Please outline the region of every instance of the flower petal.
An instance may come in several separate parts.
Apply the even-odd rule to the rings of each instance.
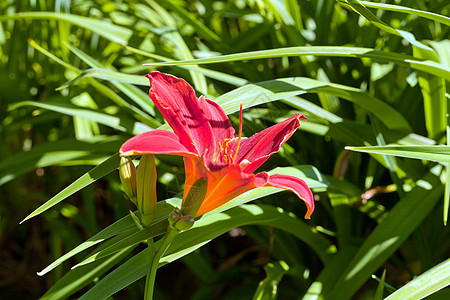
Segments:
[[[226,139],[230,139],[234,138],[235,131],[231,124],[230,120],[222,108],[218,104],[213,101],[200,96],[199,102],[208,121],[209,122],[213,132],[213,136],[216,146],[218,141],[222,142]]]
[[[244,160],[247,165],[244,171],[248,173],[252,173],[269,158],[272,154],[277,152],[280,148],[292,135],[300,125],[299,119],[306,120],[306,117],[302,114],[298,113],[290,118],[282,122],[272,126],[248,138],[242,138],[237,156],[235,162],[239,164]],[[232,149],[236,149],[237,143],[237,137],[236,139],[231,140],[229,144]]]
[[[196,152],[201,155],[206,151],[213,151],[213,149],[209,150],[211,146],[215,147],[213,131],[191,86],[184,80],[171,75],[158,72],[153,72],[146,75],[150,82],[151,88],[148,94],[163,116],[172,128],[174,132],[179,138],[180,142],[191,152]]]
[[[197,213],[197,217],[202,215],[224,204],[243,193],[260,186],[264,186],[267,182],[267,178],[250,174],[242,173],[238,165],[232,165],[227,168],[219,172],[208,172],[208,184],[207,193],[204,200]]]
[[[270,176],[265,186],[271,186],[292,191],[301,199],[304,201],[307,206],[307,212],[305,216],[306,219],[309,219],[311,215],[314,210],[314,198],[312,192],[304,181],[296,177],[287,175],[275,174]]]
[[[121,147],[119,152],[121,156],[127,156],[149,154],[166,154],[186,156],[193,157],[197,157],[197,154],[190,151],[183,145],[180,142],[176,134],[166,130],[155,129],[138,135],[126,141]]]

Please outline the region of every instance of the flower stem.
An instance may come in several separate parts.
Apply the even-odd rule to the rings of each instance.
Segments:
[[[146,280],[144,300],[152,300],[153,298],[154,289],[156,274],[158,266],[160,260],[175,237],[179,232],[177,229],[173,229],[170,227],[168,227],[168,230],[159,248],[155,253],[154,247],[149,244],[150,254],[154,254],[150,264],[149,265],[148,274],[147,272]]]

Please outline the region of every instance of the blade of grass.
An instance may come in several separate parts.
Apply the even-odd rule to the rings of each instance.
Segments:
[[[408,283],[386,298],[384,300],[411,300],[420,299],[424,298],[449,285],[450,283],[450,259],[448,259],[425,272]]]
[[[432,61],[422,61],[418,60],[412,56],[390,52],[379,51],[371,48],[349,47],[325,46],[304,46],[302,47],[290,47],[247,52],[225,55],[215,57],[189,60],[153,63],[144,64],[150,66],[173,66],[199,64],[218,63],[237,61],[282,57],[290,57],[309,55],[331,57],[343,57],[370,58],[376,60],[388,62],[410,67],[427,73],[443,77],[450,82],[450,69],[447,67]]]
[[[22,223],[31,218],[42,213],[65,199],[76,192],[106,175],[115,170],[119,167],[120,159],[119,153],[116,153],[100,164],[79,178],[74,182],[59,193],[43,204],[35,210],[19,223]]]
[[[389,11],[400,12],[418,16],[434,21],[439,22],[445,25],[450,26],[450,18],[446,16],[431,12],[420,10],[415,9],[403,6],[381,3],[365,1],[360,1],[364,6],[372,8],[381,9]]]
[[[336,96],[352,102],[372,113],[390,129],[410,130],[409,124],[401,114],[384,102],[358,89],[343,85],[320,81],[303,77],[291,77],[249,84],[234,90],[216,98],[216,102],[228,113],[232,111],[236,111],[242,102],[245,108],[251,107],[256,105],[307,93],[324,93]]]
[[[126,44],[133,34],[132,30],[109,22],[92,18],[70,14],[63,13],[41,12],[22,12],[17,14],[0,16],[0,21],[15,20],[26,19],[57,20],[67,22],[90,30],[111,41],[121,44]]]
[[[80,117],[86,119],[91,120],[110,127],[120,131],[127,132],[134,135],[151,130],[151,128],[145,124],[121,117],[112,116],[95,110],[84,108],[74,105],[62,103],[55,103],[27,101],[12,104],[9,108],[10,111],[23,106],[33,106],[42,108],[53,111],[72,116]]]
[[[382,146],[360,147],[351,147],[347,146],[346,149],[349,150],[370,153],[374,153],[384,155],[392,155],[402,157],[420,159],[425,160],[429,160],[439,162],[450,163],[450,146],[443,145],[421,146],[411,146],[399,145],[397,146]]]

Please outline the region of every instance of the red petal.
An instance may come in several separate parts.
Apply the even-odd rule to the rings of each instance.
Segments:
[[[314,210],[314,200],[312,192],[304,181],[296,177],[287,175],[274,174],[270,176],[265,186],[271,186],[275,187],[289,190],[295,193],[298,197],[304,201],[307,206],[307,212],[305,218],[309,219],[311,215]]]
[[[153,72],[146,75],[150,82],[151,87],[149,93],[150,97],[166,120],[172,128],[182,144],[190,151],[202,154],[206,151],[210,152],[215,149],[215,141],[212,129],[192,88],[189,84],[182,79],[166,74],[158,72]],[[212,145],[213,149],[209,149]]]
[[[215,140],[215,145],[217,145],[217,141],[223,142],[226,139],[230,139],[234,138],[235,131],[231,124],[230,120],[222,108],[215,102],[205,98],[202,95],[199,99],[200,106],[201,106],[206,117],[209,122],[213,132],[213,136]]]
[[[252,173],[269,158],[272,154],[277,152],[280,148],[292,135],[300,125],[299,119],[306,120],[303,114],[298,113],[290,118],[282,122],[272,126],[248,138],[242,138],[239,150],[236,158],[235,163],[239,163],[246,159],[250,162],[247,166],[244,171],[248,173]],[[237,137],[230,142],[230,148],[235,149],[237,145]]]
[[[122,146],[119,152],[121,156],[127,156],[149,154],[166,154],[197,157],[197,154],[190,151],[183,145],[180,142],[178,137],[172,132],[165,130],[156,129],[138,135],[126,141]]]

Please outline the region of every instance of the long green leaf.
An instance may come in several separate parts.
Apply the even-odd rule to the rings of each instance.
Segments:
[[[127,102],[108,87],[91,78],[88,82],[100,92],[109,98],[120,107],[133,112],[135,117],[141,121],[155,128],[161,125],[147,114],[136,107]],[[154,110],[147,98],[142,91],[135,87],[127,84],[116,81],[112,81],[112,83],[152,115],[154,115]],[[29,44],[42,53],[56,62],[79,75],[78,77],[82,76],[82,71],[75,67],[65,62],[33,41],[34,40],[28,40]],[[83,52],[69,44],[64,44],[73,52],[84,61],[91,65],[93,67],[102,68],[102,65],[88,56]],[[95,62],[95,66],[91,64]]]
[[[66,88],[76,83],[84,78],[97,78],[106,80],[111,81],[116,81],[124,83],[130,83],[143,86],[148,86],[149,84],[147,79],[143,76],[134,75],[126,74],[118,72],[103,68],[90,68],[92,69],[83,70],[79,75],[57,88],[59,90]]]
[[[450,146],[443,145],[421,146],[408,146],[401,145],[397,146],[384,146],[362,147],[346,147],[347,150],[357,151],[360,152],[373,153],[385,155],[391,155],[403,157],[434,161],[441,162],[450,162]]]
[[[198,34],[207,40],[211,42],[216,42],[216,43],[221,41],[221,37],[219,36],[202,23],[191,13],[182,8],[179,3],[175,3],[170,0],[164,0],[159,2],[173,10],[182,17],[185,22],[193,26]]]
[[[89,248],[110,238],[116,236],[125,232],[129,235],[134,233],[137,231],[137,227],[132,218],[131,215],[127,215],[96,234],[92,237],[56,260],[40,272],[37,274],[41,276],[51,271],[65,261]],[[179,207],[182,199],[174,198],[157,202],[157,209],[155,213],[155,218],[151,226],[155,224],[159,224],[162,219],[167,219],[168,215],[174,208]],[[139,212],[137,211],[133,213],[139,217]],[[102,251],[101,249],[97,249],[97,252]],[[162,230],[159,234],[164,232]],[[105,250],[107,247],[104,247]]]
[[[418,71],[418,79],[422,94],[424,106],[425,124],[430,138],[437,138],[444,133],[447,123],[447,110],[446,87],[446,83],[444,79],[437,76]],[[433,60],[434,61],[439,62],[438,56],[435,52],[413,45],[413,50],[414,56],[423,59]],[[439,47],[440,43],[434,43],[435,47]],[[445,45],[444,43],[441,47]]]
[[[84,71],[76,78],[72,80],[80,80],[85,77],[94,77],[108,80],[109,81],[132,100],[147,112],[153,116],[155,115],[155,111],[153,103],[149,100],[148,95],[138,88],[128,83],[130,82],[134,84],[148,86],[149,84],[148,80],[143,76],[132,75],[120,73],[112,70],[107,69],[99,62],[79,49],[70,44],[66,43],[65,46],[78,57],[94,69]],[[151,120],[153,125],[157,124],[152,118]],[[98,74],[95,70],[98,70]]]
[[[88,17],[62,13],[42,12],[22,12],[22,13],[11,15],[6,15],[0,16],[0,21],[27,19],[58,20],[70,23],[90,30],[109,40],[122,44],[127,44],[133,33],[130,29],[109,22]]]
[[[348,47],[324,46],[306,46],[302,47],[292,47],[246,52],[207,58],[179,61],[153,63],[145,64],[151,66],[171,66],[195,64],[219,63],[237,61],[267,58],[312,55],[316,56],[335,57],[345,57],[368,58],[381,61],[390,62],[409,67],[434,75],[441,76],[450,82],[450,69],[447,67],[432,61],[421,61],[411,56],[390,52],[384,52],[370,48]]]
[[[151,128],[145,124],[121,117],[112,116],[95,110],[64,103],[37,102],[33,101],[25,101],[13,104],[8,109],[13,110],[23,106],[34,106],[57,112],[90,120],[100,123],[115,129],[135,135],[151,130]]]
[[[432,52],[432,49],[427,46],[416,40],[413,34],[411,33],[396,29],[388,25],[381,20],[376,16],[369,10],[358,0],[346,0],[346,4],[348,4],[355,11],[359,14],[364,17],[375,26],[391,34],[393,34],[403,38],[416,47],[418,47],[426,51]]]
[[[20,175],[40,167],[45,167],[53,165],[64,165],[81,164],[84,160],[84,164],[98,164],[99,158],[102,161],[112,153],[111,149],[118,149],[125,140],[123,137],[115,136],[95,136],[95,137],[81,141],[74,139],[63,139],[59,141],[48,143],[34,147],[29,151],[23,152],[18,154],[0,162],[0,185],[4,184]]]
[[[292,234],[306,243],[313,247],[318,255],[327,261],[332,255],[335,249],[328,241],[310,227],[290,214],[282,211],[274,207],[263,205],[243,205],[224,212],[206,216],[197,221],[192,229],[182,233],[173,242],[169,248],[165,256],[161,259],[160,266],[173,261],[191,252],[218,236],[237,226],[250,225],[260,225],[273,226]],[[144,250],[110,273],[79,299],[101,299],[109,296],[122,289],[145,275],[149,261],[147,250]]]
[[[40,299],[45,300],[67,299],[71,295],[82,288],[91,283],[94,279],[103,274],[129,254],[132,249],[128,248],[120,251],[109,257],[102,260],[99,260],[92,264],[88,265],[72,270],[67,273],[43,295]]]
[[[448,259],[425,272],[408,283],[386,298],[384,300],[415,300],[424,298],[449,285],[450,285],[450,259]]]
[[[216,98],[216,102],[228,113],[232,110],[237,110],[240,103],[244,103],[244,107],[246,108],[269,102],[302,94],[311,93],[324,93],[340,97],[354,103],[372,113],[376,116],[390,129],[409,130],[409,125],[405,118],[401,114],[384,102],[358,89],[342,85],[325,82],[303,77],[293,77],[289,78],[283,78],[246,85]]]
[[[367,7],[381,9],[389,11],[400,12],[418,16],[426,18],[433,21],[439,22],[445,25],[450,26],[450,18],[446,16],[426,11],[414,9],[408,7],[402,6],[383,3],[372,2],[366,1],[360,1],[363,5]]]
[[[43,204],[26,217],[21,223],[47,210],[65,199],[71,195],[106,175],[115,170],[119,167],[120,159],[119,153],[116,153],[100,164],[79,178],[74,182],[59,193]]]
[[[368,238],[367,237],[345,269],[339,274],[339,278],[330,293],[324,295],[324,299],[339,299],[343,300],[350,299],[353,295],[370,276],[388,257],[392,255],[395,251],[415,229],[429,213],[441,198],[443,193],[443,186],[438,177],[432,173],[438,174],[443,170],[440,165],[431,172],[418,181],[416,187],[398,202],[381,224],[377,226]],[[324,287],[328,283],[323,283]]]

